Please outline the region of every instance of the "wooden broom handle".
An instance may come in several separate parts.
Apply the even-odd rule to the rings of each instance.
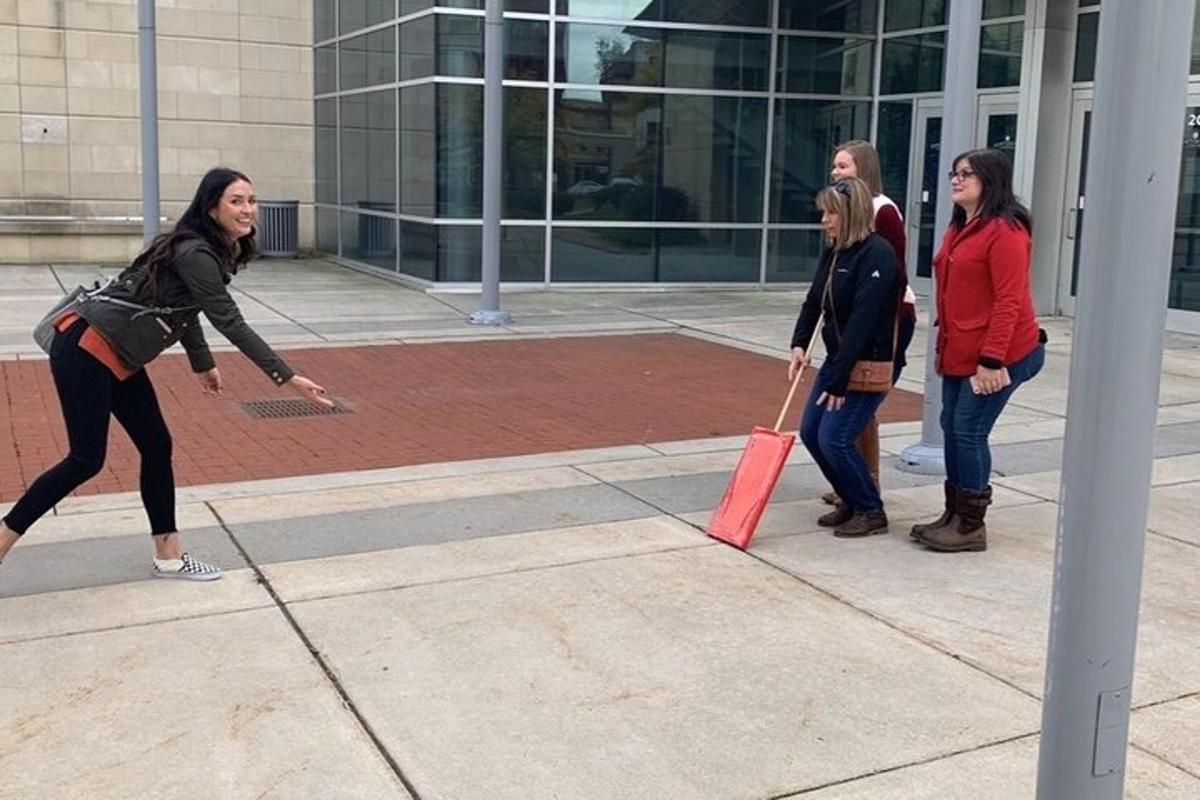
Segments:
[[[811,347],[822,327],[824,313],[824,309],[822,309],[813,332],[805,349],[805,361],[801,363],[796,375],[792,382],[791,386],[778,418],[773,429],[778,432],[783,424],[795,394],[804,372],[805,365],[811,358]]]

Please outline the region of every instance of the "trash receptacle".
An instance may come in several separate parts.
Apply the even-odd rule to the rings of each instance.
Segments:
[[[294,258],[298,256],[298,201],[292,200],[259,200],[259,217],[256,241],[260,255],[272,257]]]

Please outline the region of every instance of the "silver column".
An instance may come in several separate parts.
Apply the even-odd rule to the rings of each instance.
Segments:
[[[511,315],[500,310],[500,252],[503,185],[503,87],[504,55],[503,0],[486,0],[484,45],[485,51],[484,89],[482,235],[481,308],[469,317],[471,324],[496,325],[505,324],[511,320]]]
[[[976,136],[977,96],[977,78],[982,16],[982,0],[956,0],[950,3],[945,62],[944,101],[938,179],[943,181],[953,166],[953,157],[974,147]],[[930,302],[921,441],[905,448],[899,457],[898,469],[925,474],[943,474],[945,470],[941,425],[941,381],[936,372],[936,329],[931,325],[936,318],[936,280],[931,277],[933,292]],[[953,206],[948,187],[944,184],[939,187],[935,216],[935,253],[951,217]]]
[[[139,0],[138,13],[139,75],[142,173],[142,195],[143,239],[148,244],[159,232],[160,208],[159,183],[159,162],[155,0]]]
[[[1132,682],[1168,287],[1180,171],[1180,156],[1195,0],[1104,0],[1100,23],[1093,124],[1088,165],[1088,224],[1084,227],[1068,401],[1060,517],[1052,604],[1037,797],[1041,800],[1119,800],[1123,794]]]

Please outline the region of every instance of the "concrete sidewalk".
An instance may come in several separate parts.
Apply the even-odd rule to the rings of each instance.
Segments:
[[[135,494],[71,497],[0,568],[0,798],[554,798],[619,799],[1010,800],[1033,796],[1070,342],[1069,323],[1050,319],[1051,348],[1043,374],[1016,394],[993,438],[997,476],[989,552],[940,557],[908,542],[907,526],[938,510],[941,481],[884,469],[892,533],[862,541],[836,540],[815,526],[824,482],[802,448],[795,451],[752,549],[741,554],[702,534],[745,439],[734,436],[188,487],[179,496],[189,549],[230,571],[213,586],[149,580],[146,528]],[[260,263],[236,280],[247,317],[271,342],[306,346],[673,331],[783,359],[799,292],[530,293],[503,297],[515,324],[486,332],[462,323],[478,298],[424,294],[318,262]],[[1169,335],[1161,398],[1127,795],[1138,800],[1195,800],[1200,794],[1200,540],[1193,505],[1200,489],[1200,339]],[[86,270],[14,269],[17,288],[0,297],[0,346],[9,358],[33,358],[27,328],[62,284],[77,284]],[[918,423],[895,423],[883,429],[889,455],[915,440]],[[923,329],[902,386],[921,391]]]

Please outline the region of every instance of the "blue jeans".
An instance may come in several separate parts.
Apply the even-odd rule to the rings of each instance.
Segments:
[[[969,378],[943,377],[941,426],[944,434],[944,455],[948,479],[951,484],[970,491],[981,492],[988,488],[991,471],[991,459],[988,438],[999,416],[1012,394],[1020,385],[1036,376],[1043,366],[1045,358],[1045,346],[1040,344],[1029,355],[1008,367],[1011,383],[999,392],[989,395],[976,395],[970,387]]]
[[[828,411],[815,402],[827,386],[827,372],[823,367],[818,373],[805,407],[800,428],[800,438],[827,480],[844,503],[854,512],[876,511],[883,509],[883,503],[865,462],[855,446],[855,441],[872,418],[885,398],[884,394],[847,392],[844,406],[838,411]]]

